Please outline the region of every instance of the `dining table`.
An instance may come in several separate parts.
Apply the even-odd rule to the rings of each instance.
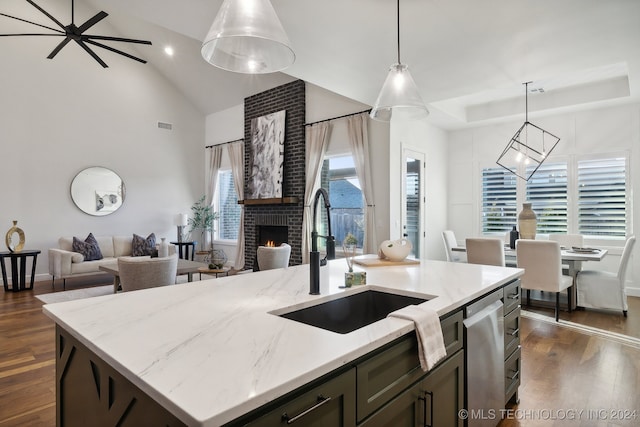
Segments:
[[[586,247],[582,248],[561,246],[561,258],[562,264],[567,266],[567,274],[573,278],[573,284],[570,289],[571,295],[571,309],[576,309],[577,295],[576,289],[577,276],[582,268],[582,263],[590,261],[599,262],[607,255],[608,249]],[[516,250],[511,248],[508,244],[505,244],[504,253],[505,251],[505,264],[508,266],[516,266]],[[461,252],[466,252],[466,248],[463,246],[452,247],[452,251]]]

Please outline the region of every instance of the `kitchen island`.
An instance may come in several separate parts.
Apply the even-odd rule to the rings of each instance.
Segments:
[[[87,407],[87,391],[74,393],[62,380],[82,379],[83,375],[94,380],[99,405],[114,419],[131,410],[132,399],[114,398],[121,379],[144,393],[145,399],[137,398],[136,404],[164,407],[167,425],[218,426],[230,422],[341,368],[410,333],[415,328],[411,322],[395,318],[387,318],[346,334],[336,333],[277,316],[287,308],[308,306],[366,289],[374,289],[430,299],[424,305],[433,309],[442,317],[459,309],[472,301],[517,279],[523,272],[517,269],[423,260],[420,265],[366,268],[368,285],[343,290],[345,260],[335,260],[322,268],[321,295],[309,295],[309,265],[240,275],[184,284],[47,305],[42,310],[57,323],[57,407],[58,425],[76,407]],[[87,360],[86,366],[65,372],[74,362]]]

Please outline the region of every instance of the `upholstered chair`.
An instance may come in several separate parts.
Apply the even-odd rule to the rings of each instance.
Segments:
[[[573,277],[562,275],[561,256],[561,251],[558,242],[546,240],[537,240],[521,239],[516,242],[516,248],[517,266],[524,269],[524,274],[521,278],[521,288],[527,290],[527,305],[530,305],[530,290],[536,290],[556,293],[555,316],[557,322],[559,318],[559,298],[560,292],[567,290],[569,310],[571,306],[571,295],[569,289],[573,283]]]
[[[498,238],[467,238],[465,242],[467,257],[467,262],[473,264],[478,264],[500,266],[505,266],[504,241]]]
[[[456,238],[454,232],[451,230],[445,230],[442,232],[442,236],[445,248],[446,257],[447,261],[452,262],[460,262],[461,260],[460,254],[455,252],[451,249],[458,246]]]
[[[279,268],[284,268],[288,267],[291,250],[291,246],[286,243],[282,243],[279,247],[271,247],[259,246],[257,250],[257,258],[258,266],[261,271]]]
[[[628,309],[625,285],[626,275],[632,250],[635,244],[636,237],[631,235],[626,242],[623,251],[617,273],[598,271],[584,270],[578,273],[577,280],[577,305],[586,308],[621,310],[626,318]]]
[[[118,267],[121,286],[123,292],[175,284],[177,271],[178,258],[175,253],[167,257],[160,258],[138,257],[122,257],[118,258]]]

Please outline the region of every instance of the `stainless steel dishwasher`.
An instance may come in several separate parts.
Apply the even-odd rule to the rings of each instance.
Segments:
[[[465,309],[465,318],[464,322],[466,339],[466,378],[468,422],[468,427],[483,427],[488,426],[495,427],[500,421],[504,404],[505,389],[504,376],[504,328],[503,305],[501,300],[502,290],[498,290],[469,305]]]

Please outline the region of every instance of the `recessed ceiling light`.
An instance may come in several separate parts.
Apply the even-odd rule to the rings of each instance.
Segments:
[[[167,54],[169,56],[173,56],[174,54],[174,49],[170,46],[166,46],[164,49],[165,54]]]

